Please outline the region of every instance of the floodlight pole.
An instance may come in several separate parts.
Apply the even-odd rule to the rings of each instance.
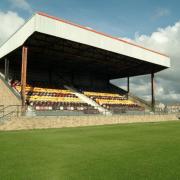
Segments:
[[[22,58],[21,73],[21,90],[22,106],[22,112],[25,112],[26,108],[26,86],[27,70],[27,60],[28,48],[24,46],[22,48]]]
[[[154,86],[154,73],[151,73],[151,106],[153,113],[155,110],[155,99]]]
[[[5,80],[8,81],[9,77],[9,61],[6,57],[5,62]]]

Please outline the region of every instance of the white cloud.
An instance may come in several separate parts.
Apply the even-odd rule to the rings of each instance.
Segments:
[[[180,101],[180,44],[180,21],[173,25],[174,26],[169,26],[165,28],[160,28],[155,32],[153,32],[150,36],[146,35],[141,35],[135,34],[135,38],[134,40],[123,38],[127,40],[134,41],[139,44],[152,49],[165,53],[171,57],[171,67],[167,70],[161,72],[156,75],[156,96],[158,100],[167,101]],[[12,34],[24,23],[24,19],[15,12],[10,11],[4,12],[0,11],[0,20],[1,24],[0,29],[0,44],[5,40]],[[131,88],[132,92],[148,100],[150,99],[150,77],[144,76],[146,77],[139,77],[131,79]]]
[[[24,23],[24,19],[20,17],[17,13],[11,11],[5,12],[1,12],[0,10],[0,20],[1,24],[0,29],[0,44],[4,41],[11,35]]]
[[[174,26],[169,26],[163,29],[164,28],[160,28],[155,32],[153,32],[150,36],[146,35],[141,35],[135,34],[135,39],[129,41],[133,41],[141,45],[169,55],[171,59],[171,68],[168,69],[158,73],[155,75],[156,81],[156,96],[157,100],[160,100],[166,102],[173,101],[180,102],[180,21],[173,25]],[[146,99],[146,100],[150,100],[150,91],[151,85],[147,82],[150,82],[150,76],[149,79],[146,75],[146,77],[142,77],[132,78],[131,83],[131,90],[136,94]],[[130,39],[124,38],[128,40]]]
[[[145,46],[162,52],[170,56],[171,60],[171,68],[168,69],[157,74],[157,78],[156,76],[157,82],[156,95],[159,100],[168,101],[180,101],[180,84],[179,86],[180,80],[180,60],[179,62],[180,56],[180,49],[179,51],[180,43],[180,22],[177,22],[175,25],[166,27],[165,29],[160,28],[149,36],[144,35],[138,36],[134,39],[137,43]]]
[[[21,9],[29,11],[31,13],[32,13],[32,9],[30,5],[27,1],[28,0],[8,0],[12,3],[12,7]]]

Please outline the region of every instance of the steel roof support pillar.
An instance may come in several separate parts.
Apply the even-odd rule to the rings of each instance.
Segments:
[[[5,80],[8,81],[9,77],[9,61],[6,57],[5,62]]]
[[[154,86],[154,73],[151,73],[151,106],[153,113],[155,110],[155,99]]]
[[[130,91],[130,79],[131,78],[127,77],[127,90],[128,94]]]
[[[130,86],[130,79],[131,78],[127,77],[127,98],[129,98]]]
[[[23,46],[22,51],[22,58],[21,73],[21,90],[22,106],[22,112],[25,112],[26,108],[26,86],[27,70],[27,60],[28,48]]]

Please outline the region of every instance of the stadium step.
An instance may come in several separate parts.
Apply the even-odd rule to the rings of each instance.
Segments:
[[[141,98],[140,98],[133,94],[129,92],[129,93],[125,90],[111,83],[110,86],[112,88],[118,91],[120,92],[118,93],[122,93],[128,95],[128,98],[133,101],[137,103],[139,105],[143,107],[147,110],[151,110],[151,104]]]
[[[151,104],[144,100],[138,97],[131,93],[128,94],[129,98],[130,99],[136,102],[140,105],[144,107],[148,110],[151,110]]]
[[[80,92],[75,88],[71,86],[72,87],[65,85],[64,87],[69,90],[73,92],[73,94],[74,94],[80,99],[84,102],[85,102],[90,105],[94,107],[99,110],[99,112],[105,115],[112,115],[112,113],[108,110],[101,106],[91,99]]]

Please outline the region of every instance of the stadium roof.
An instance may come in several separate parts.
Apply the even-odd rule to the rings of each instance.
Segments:
[[[101,69],[107,67],[109,76],[113,78],[132,76],[139,75],[148,74],[152,72],[157,72],[170,67],[170,58],[166,55],[146,48],[130,42],[101,33],[89,28],[78,25],[68,21],[53,17],[41,12],[39,12],[34,15],[17,31],[0,47],[0,59],[13,53],[17,55],[20,54],[20,48],[24,45],[29,46],[31,50],[35,52],[44,55],[44,59],[48,56],[43,51],[47,51],[49,55],[50,53],[53,60],[52,52],[54,52],[55,59],[62,58],[63,53],[63,58],[69,60],[70,63],[76,63],[86,61],[89,65],[95,66]],[[64,50],[65,49],[71,48],[71,52],[68,50],[66,54]],[[37,56],[31,56],[37,59]],[[62,46],[66,47],[62,50]]]

